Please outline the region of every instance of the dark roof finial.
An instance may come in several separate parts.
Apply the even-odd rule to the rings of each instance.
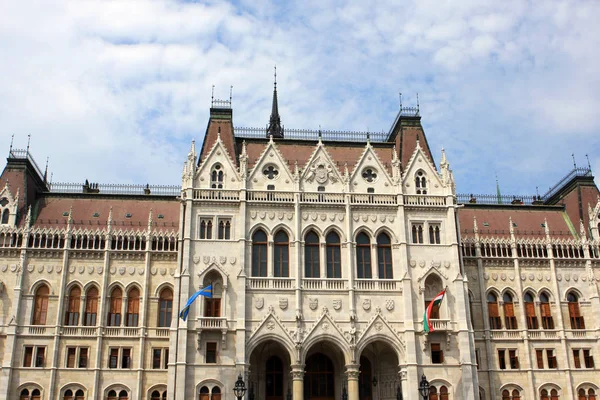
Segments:
[[[283,138],[283,128],[281,125],[281,121],[278,110],[277,85],[276,65],[274,68],[274,88],[272,104],[272,109],[269,123],[267,129],[267,137],[271,136],[274,138]]]

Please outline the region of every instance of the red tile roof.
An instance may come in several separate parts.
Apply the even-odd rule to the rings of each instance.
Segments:
[[[546,219],[551,237],[560,238],[574,238],[573,233],[569,225],[569,218],[561,207],[549,207],[537,208],[533,206],[529,208],[508,206],[502,207],[466,206],[458,210],[461,238],[474,237],[474,225],[473,218],[476,217],[480,237],[510,237],[510,225],[509,218],[513,219],[515,237],[545,238],[544,222]]]

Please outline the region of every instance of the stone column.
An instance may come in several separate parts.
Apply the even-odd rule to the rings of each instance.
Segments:
[[[303,380],[304,374],[304,364],[296,364],[291,366],[291,372],[293,383],[293,400],[304,400],[304,396],[303,389],[304,384]]]
[[[359,386],[358,382],[359,374],[359,370],[360,364],[347,364],[346,367],[346,373],[348,381],[348,400],[359,400]]]

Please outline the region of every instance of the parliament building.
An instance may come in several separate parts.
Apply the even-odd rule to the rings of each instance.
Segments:
[[[421,124],[418,108],[401,107],[388,133],[373,133],[284,129],[280,120],[275,87],[270,119],[266,128],[234,128],[231,101],[213,100],[202,147],[192,143],[179,181],[172,186],[51,183],[28,149],[11,148],[0,181],[0,400],[234,400],[233,386],[240,374],[248,388],[245,399],[255,400],[421,400],[417,387],[424,374],[431,385],[429,400],[596,400],[600,395],[600,330],[600,195],[590,168],[575,168],[547,193],[540,196],[458,195],[453,174],[443,149],[437,164]],[[425,306],[445,288],[445,299],[431,312],[431,333],[423,328]],[[212,297],[201,296],[192,304],[187,321],[178,317],[189,296],[210,285]]]

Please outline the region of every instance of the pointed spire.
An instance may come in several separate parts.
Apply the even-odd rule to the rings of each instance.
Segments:
[[[496,173],[496,180],[497,198],[497,202],[498,204],[502,204],[502,201],[500,188],[498,178]]]
[[[448,165],[447,164],[447,162],[445,150],[442,146],[441,154],[442,152],[441,157],[440,166]]]
[[[108,229],[110,230],[111,226],[112,228],[113,220],[113,214],[112,205],[109,210],[109,214],[107,222]]]
[[[31,204],[28,208],[26,217],[25,222],[25,227],[27,228],[31,227],[31,221],[32,217]]]
[[[474,233],[477,234],[478,232],[478,226],[476,217],[474,214],[473,219]]]
[[[583,219],[580,219],[580,237],[581,239],[585,239],[586,237],[586,235],[584,223]]]
[[[9,151],[9,158],[12,151],[14,139],[14,132],[11,137],[11,139]]]
[[[544,229],[546,236],[549,236],[550,234],[550,232],[547,220],[545,217],[544,222]]]
[[[154,210],[150,209],[148,220],[148,224],[147,228],[149,232],[150,231],[152,230],[153,220],[153,211]]]
[[[44,183],[45,182],[47,182],[48,165],[49,161],[49,157],[47,157],[46,163],[45,170],[43,178]]]
[[[283,128],[281,125],[281,120],[279,115],[278,106],[276,72],[276,67],[275,65],[274,74],[274,87],[272,105],[272,109],[269,124],[267,128],[267,136],[271,135],[276,138],[283,138]]]

